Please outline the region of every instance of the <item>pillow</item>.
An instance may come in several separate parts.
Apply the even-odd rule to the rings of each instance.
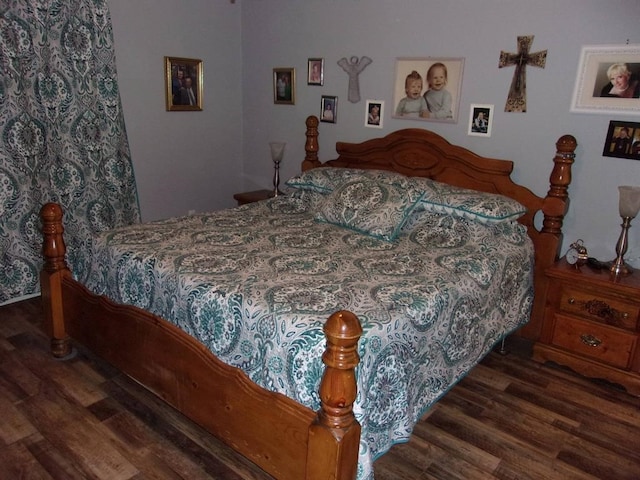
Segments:
[[[526,208],[518,202],[508,197],[498,194],[486,193],[454,186],[424,178],[414,178],[417,186],[424,190],[425,194],[421,201],[421,206],[429,211],[449,214],[459,217],[466,218],[486,224],[508,222],[516,220],[526,213]]]
[[[391,241],[395,240],[408,216],[414,209],[422,197],[423,191],[416,188],[408,178],[378,179],[362,177],[344,183],[327,195],[316,214],[316,220],[336,225],[342,227],[386,241]]]
[[[355,179],[364,178],[375,180],[383,179],[383,181],[408,178],[403,175],[396,172],[375,169],[367,170],[350,168],[328,167],[318,167],[306,171],[286,181],[286,185],[295,189],[316,191],[322,193],[330,193],[336,188],[345,183]]]

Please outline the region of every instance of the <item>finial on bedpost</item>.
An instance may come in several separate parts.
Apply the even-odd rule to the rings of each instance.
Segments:
[[[317,117],[312,115],[307,118],[305,123],[307,128],[306,131],[306,136],[305,153],[306,151],[305,159],[302,164],[302,172],[318,166],[322,163],[318,159],[318,152],[319,148],[318,143],[318,129],[319,121]]]
[[[352,479],[356,478],[360,436],[360,426],[352,412],[357,393],[355,368],[359,362],[359,356],[357,351],[358,341],[362,333],[362,328],[358,319],[353,313],[344,310],[337,312],[330,316],[323,328],[328,342],[322,358],[326,368],[319,389],[321,404],[316,421],[311,426],[309,432],[309,443],[306,480],[331,478]]]
[[[70,341],[66,334],[64,325],[62,295],[62,278],[66,275],[70,274],[65,261],[66,248],[63,237],[64,228],[62,222],[63,213],[61,207],[55,203],[47,203],[41,208],[40,213],[42,223],[44,263],[40,278],[41,292],[45,317],[45,328],[51,339],[51,348],[53,356],[60,358],[70,355],[72,351]]]

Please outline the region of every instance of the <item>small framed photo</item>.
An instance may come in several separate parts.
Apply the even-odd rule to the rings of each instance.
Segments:
[[[377,128],[383,128],[383,117],[384,101],[380,100],[366,100],[365,125],[366,127]]]
[[[332,123],[337,123],[337,110],[338,96],[331,96],[323,95],[321,98],[321,122]]]
[[[198,59],[171,57],[165,56],[165,84],[166,106],[166,111],[201,111],[203,108],[203,72],[202,61]]]
[[[457,123],[464,63],[464,58],[444,58],[429,57],[425,58],[396,58],[396,64],[394,92],[393,118],[434,121],[440,122]]]
[[[308,71],[307,84],[310,85],[322,86],[324,81],[324,58],[308,58]]]
[[[610,121],[609,127],[603,150],[603,156],[623,158],[640,160],[640,123],[616,121]]]
[[[470,109],[468,135],[476,136],[489,137],[491,136],[491,131],[494,107],[494,105],[482,104],[471,104]]]
[[[273,68],[273,84],[274,104],[287,104],[291,105],[295,104],[295,68]]]
[[[581,55],[573,94],[571,108],[571,112],[584,113],[628,114],[635,115],[640,114],[640,45],[597,45],[582,47]]]

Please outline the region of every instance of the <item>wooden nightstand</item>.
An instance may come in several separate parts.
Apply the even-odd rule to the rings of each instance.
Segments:
[[[549,282],[542,331],[539,341],[533,347],[533,358],[540,362],[551,361],[564,365],[583,375],[593,378],[603,378],[623,386],[633,395],[640,395],[640,349],[639,343],[640,315],[640,271],[614,279],[607,270],[597,271],[585,266],[578,269],[562,259],[545,271]]]
[[[272,197],[274,191],[268,190],[256,190],[256,191],[237,193],[233,195],[234,199],[238,202],[238,206],[259,201]]]

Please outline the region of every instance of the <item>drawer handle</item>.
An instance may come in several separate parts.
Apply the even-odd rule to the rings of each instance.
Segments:
[[[601,340],[596,337],[592,335],[586,334],[582,334],[580,337],[581,341],[586,345],[592,347],[598,347],[602,342],[602,340]]]

